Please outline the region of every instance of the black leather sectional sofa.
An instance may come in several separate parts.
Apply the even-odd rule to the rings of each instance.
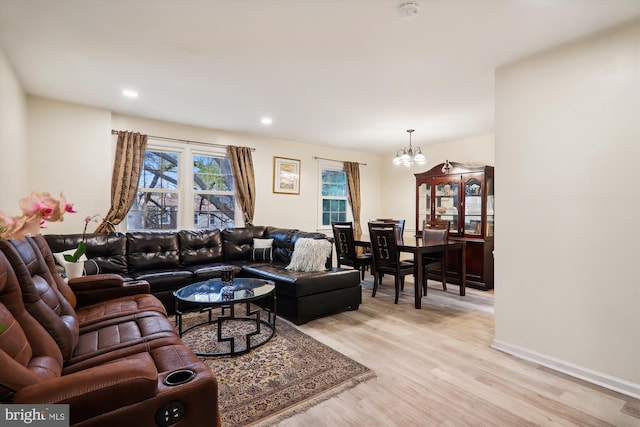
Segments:
[[[237,277],[256,277],[276,281],[277,313],[298,324],[346,309],[357,310],[361,301],[360,277],[357,270],[331,267],[331,258],[327,258],[327,270],[316,272],[289,271],[285,269],[291,260],[296,240],[300,238],[331,239],[320,233],[263,226],[219,230],[184,230],[177,232],[139,232],[104,234],[89,234],[85,236],[87,262],[85,262],[87,273],[117,273],[127,280],[145,280],[149,282],[151,293],[161,300],[168,312],[174,312],[174,291],[191,283],[219,277],[223,268],[233,266]],[[54,235],[44,235],[53,253],[75,249],[83,238],[82,234]],[[252,262],[253,238],[264,239],[273,239],[272,262]]]

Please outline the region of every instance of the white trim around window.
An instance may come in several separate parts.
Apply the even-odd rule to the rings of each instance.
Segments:
[[[344,172],[344,167],[342,162],[318,159],[318,218],[317,216],[318,231],[327,233],[331,233],[331,223],[325,224],[323,220],[323,216],[325,213],[323,209],[323,200],[329,198],[335,200],[344,200],[344,204],[346,207],[345,217],[343,219],[347,221],[353,221],[351,209],[348,199],[348,191],[346,188],[346,172],[345,175],[345,189],[343,197],[323,197],[323,171],[339,171]]]
[[[235,196],[235,188],[224,192],[198,191],[193,188],[193,157],[199,155],[215,157],[227,157],[226,150],[219,147],[211,147],[193,146],[186,144],[156,140],[149,138],[146,149],[150,151],[162,151],[166,152],[177,153],[179,157],[178,186],[178,207],[177,230],[188,229],[194,229],[194,218],[195,214],[194,203],[194,198],[197,193],[216,193],[232,195],[234,198],[234,219],[235,227],[242,227],[244,223],[240,207]],[[125,219],[118,228],[121,231],[128,231],[128,226]],[[155,191],[164,192],[164,190],[153,190]]]

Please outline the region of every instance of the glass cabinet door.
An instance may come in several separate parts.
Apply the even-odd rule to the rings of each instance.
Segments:
[[[459,181],[449,180],[447,181],[436,183],[435,202],[435,213],[436,219],[450,222],[450,233],[458,233]]]
[[[424,228],[424,223],[431,220],[431,210],[432,200],[431,189],[431,185],[426,183],[422,183],[419,187],[418,192],[418,227]]]
[[[483,199],[482,189],[483,191],[481,180],[474,178],[470,178],[464,182],[464,192],[465,196],[464,211],[464,234],[480,236],[482,235],[482,216],[483,208],[482,203]]]
[[[486,228],[486,232],[485,234],[488,238],[490,236],[494,236],[494,185],[493,178],[489,177],[486,182],[487,190],[487,195]]]

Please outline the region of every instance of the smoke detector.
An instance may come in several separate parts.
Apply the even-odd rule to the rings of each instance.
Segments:
[[[419,9],[419,5],[417,1],[413,0],[401,0],[398,5],[398,13],[401,19],[406,20],[414,19],[412,18],[418,13]]]

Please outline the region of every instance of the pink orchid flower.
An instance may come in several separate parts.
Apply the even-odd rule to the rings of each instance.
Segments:
[[[9,231],[11,234],[11,238],[16,239],[22,239],[27,236],[32,236],[38,234],[41,227],[41,219],[39,215],[35,215],[28,217],[24,215],[18,218],[17,218],[14,225]]]
[[[63,193],[60,193],[60,205],[63,210],[68,213],[76,213],[77,211],[73,209],[73,204],[67,202],[66,198]]]
[[[0,238],[8,238],[10,235],[10,230],[14,227],[15,221],[14,217],[7,214],[3,211],[0,211]]]
[[[64,221],[63,215],[66,213],[75,213],[77,212],[73,209],[73,205],[67,202],[65,197],[63,193],[60,193],[60,199],[58,200],[54,199],[50,197],[45,197],[42,201],[52,208],[52,212],[43,217],[46,221],[53,222],[60,222]]]
[[[50,206],[56,201],[49,197],[48,193],[31,193],[31,195],[21,198],[19,202],[20,207],[22,210],[24,215],[30,217],[37,214],[45,217],[51,214],[53,210],[53,206]]]
[[[86,217],[85,218],[84,220],[85,224],[89,224],[90,222],[94,222],[98,223],[99,222],[98,220],[99,214],[96,214],[92,216],[90,215]]]
[[[76,213],[72,204],[68,203],[62,192],[60,195],[60,200],[53,198],[50,194],[45,192],[41,193],[32,192],[29,196],[20,199],[19,204],[23,212],[21,216],[10,216],[0,210],[0,238],[13,239],[21,239],[27,236],[32,236],[38,234],[40,229],[45,227],[45,221],[52,222],[64,221],[63,215],[66,213]]]

